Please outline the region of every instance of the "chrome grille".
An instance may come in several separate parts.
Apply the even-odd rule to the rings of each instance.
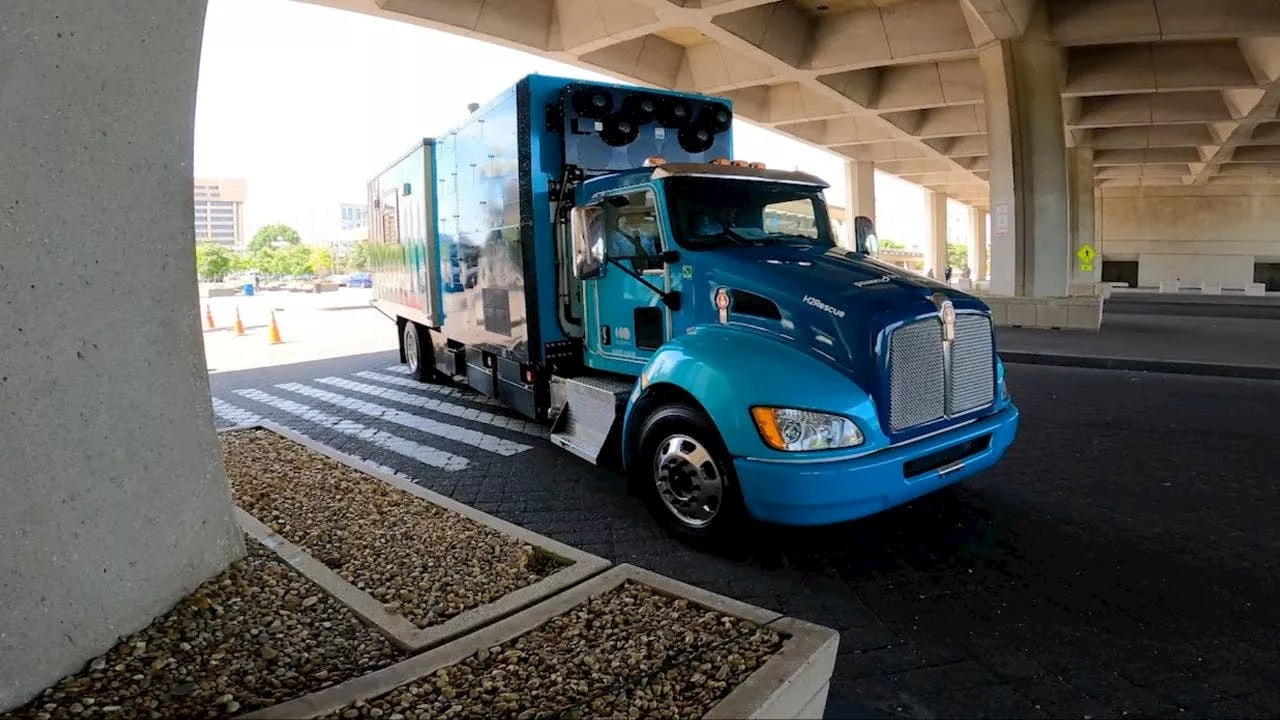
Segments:
[[[896,432],[979,408],[994,401],[993,337],[989,318],[981,315],[959,314],[956,320],[956,335],[950,351],[950,379],[947,370],[947,355],[943,348],[941,323],[935,315],[901,326],[892,333],[889,343],[889,423],[891,431]]]
[[[950,394],[948,401],[948,415],[955,415],[979,408],[991,403],[994,398],[993,338],[989,318],[979,315],[959,314],[956,321],[956,337],[951,353],[951,371]]]
[[[942,418],[945,414],[945,396],[944,357],[942,343],[942,325],[936,318],[930,318],[902,326],[893,332],[889,346],[890,392],[889,414],[891,430],[896,431]]]

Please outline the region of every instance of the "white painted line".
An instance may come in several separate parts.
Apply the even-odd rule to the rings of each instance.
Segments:
[[[547,437],[548,433],[541,425],[519,419],[487,412],[445,401],[358,382],[337,377],[316,378],[316,382],[341,388],[348,391],[360,393],[419,407],[428,410],[539,437]],[[387,376],[379,376],[374,378],[385,377],[387,381],[399,379]]]
[[[251,412],[230,404],[216,397],[212,397],[212,404],[214,413],[234,425],[255,425],[262,422],[262,417]]]
[[[358,438],[373,445],[396,453],[430,466],[449,471],[462,470],[469,466],[469,460],[464,457],[379,430],[314,409],[306,405],[285,399],[254,389],[244,389],[234,391],[244,397],[267,405],[317,424],[323,425],[337,432]]]
[[[388,367],[385,370],[389,372],[406,375],[410,372],[407,366],[403,365],[398,365],[394,366]]]
[[[424,383],[408,378],[389,376],[367,371],[355,372],[355,376],[370,380],[374,380],[403,387],[413,388],[469,402],[482,404],[497,407],[506,407],[499,400],[485,396],[471,390],[457,388],[439,384]]]
[[[478,448],[486,451],[505,456],[510,456],[532,449],[531,446],[463,427],[444,423],[373,403],[297,383],[284,383],[276,387],[356,412]]]

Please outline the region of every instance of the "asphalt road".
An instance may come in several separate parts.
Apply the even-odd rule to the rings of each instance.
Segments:
[[[531,428],[509,423],[502,411],[463,393],[400,382],[392,352],[211,376],[220,425],[265,416],[342,450],[402,471],[433,490],[616,562],[633,563],[711,590],[835,628],[843,634],[827,717],[881,717],[1280,716],[1280,436],[1275,419],[1280,397],[1278,382],[1009,365],[1007,377],[1023,418],[1019,437],[1003,464],[983,475],[870,519],[819,530],[768,529],[732,559],[696,552],[663,535],[617,477],[552,447]],[[506,455],[493,451],[495,439],[505,440],[525,449]]]

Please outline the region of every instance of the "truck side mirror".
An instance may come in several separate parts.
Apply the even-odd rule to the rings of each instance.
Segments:
[[[867,216],[856,216],[854,220],[855,247],[858,252],[874,256],[878,255],[879,251],[878,242],[873,221]]]
[[[605,273],[605,246],[603,209],[594,205],[571,209],[570,224],[572,240],[573,262],[574,276],[580,280],[599,278]]]

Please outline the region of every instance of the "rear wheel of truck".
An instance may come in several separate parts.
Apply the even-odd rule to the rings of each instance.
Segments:
[[[648,415],[641,427],[639,449],[632,465],[637,483],[651,512],[671,531],[687,540],[716,542],[728,538],[740,529],[746,516],[731,459],[712,422],[698,410],[683,404],[673,404],[658,408]]]
[[[430,382],[432,378],[434,369],[433,356],[426,330],[418,324],[409,320],[403,322],[401,340],[404,358],[411,376],[423,383]]]

